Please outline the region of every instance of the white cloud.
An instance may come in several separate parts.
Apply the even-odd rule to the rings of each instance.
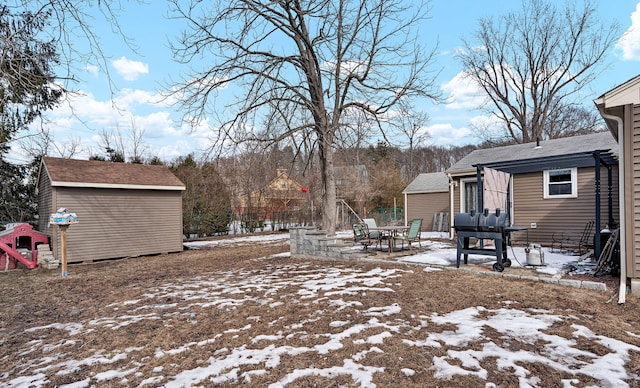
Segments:
[[[152,92],[136,89],[123,89],[113,100],[99,101],[91,93],[71,95],[68,102],[47,113],[48,128],[58,149],[70,143],[70,136],[80,139],[82,151],[74,156],[78,158],[87,158],[92,154],[104,152],[100,146],[103,130],[107,133],[118,129],[123,139],[127,155],[132,155],[129,147],[131,127],[144,131],[143,138],[145,149],[145,156],[158,156],[162,159],[167,160],[206,148],[211,142],[209,138],[212,133],[208,123],[196,128],[192,128],[176,124],[177,120],[170,111],[164,109],[164,104],[156,103],[159,97]]]
[[[486,98],[483,92],[476,83],[466,76],[464,72],[460,72],[452,79],[448,82],[442,85],[442,89],[448,96],[449,103],[445,106],[449,109],[477,109],[485,103]]]
[[[478,139],[482,138],[483,139],[491,138],[492,139],[501,138],[505,136],[505,126],[503,121],[494,116],[477,115],[473,117],[469,120],[471,127],[474,128],[474,134]]]
[[[115,109],[110,101],[99,101],[95,99],[94,95],[90,93],[84,94],[77,94],[69,97],[68,103],[63,104],[58,107],[47,114],[47,117],[56,120],[68,120],[72,117],[75,124],[77,122],[76,118],[79,118],[89,126],[93,127],[97,126],[110,125],[117,121],[123,115]]]
[[[147,74],[149,71],[148,65],[142,62],[130,60],[123,56],[119,59],[113,61],[112,64],[116,70],[125,80],[129,81],[133,81],[138,79],[141,74]]]
[[[98,66],[89,64],[87,64],[85,68],[85,70],[89,73],[94,76],[97,76],[99,72],[99,70]]]
[[[629,60],[640,60],[640,3],[638,3],[635,10],[631,15],[631,25],[616,44],[617,47],[622,50],[624,59]]]
[[[433,124],[426,127],[426,131],[430,136],[430,142],[435,145],[443,146],[448,145],[452,145],[457,146],[471,144],[475,143],[477,139],[471,129],[464,127],[457,128],[450,123]]]
[[[121,109],[130,109],[136,105],[164,105],[161,101],[162,97],[155,93],[144,90],[136,89],[129,89],[125,88],[115,97],[114,101],[115,105]]]
[[[490,129],[495,128],[497,129],[503,126],[503,121],[494,116],[479,115],[471,118],[470,121],[473,127],[480,128],[485,128]]]

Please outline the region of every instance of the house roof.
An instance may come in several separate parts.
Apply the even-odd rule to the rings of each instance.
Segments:
[[[602,105],[606,108],[630,104],[640,104],[640,74],[604,93],[594,101],[598,105]]]
[[[489,167],[493,167],[514,173],[540,171],[545,169],[590,166],[594,165],[593,151],[601,151],[604,158],[610,162],[614,159],[613,154],[618,150],[618,144],[610,132],[606,131],[591,134],[533,142],[485,149],[474,150],[447,170],[445,172],[454,175],[468,174],[476,171],[476,166],[481,165]]]
[[[615,122],[609,115],[622,117],[623,113],[622,106],[629,104],[640,104],[640,74],[606,92],[596,99],[594,101],[606,123],[609,129],[617,139],[618,137],[618,128]]]
[[[402,194],[438,193],[439,192],[448,192],[449,188],[449,180],[447,176],[444,172],[439,172],[435,173],[424,173],[420,174],[407,186]]]
[[[53,187],[80,187],[103,188],[146,189],[161,190],[185,190],[185,185],[164,165],[152,165],[134,164],[87,160],[81,160],[47,157],[43,157],[40,174],[46,171]]]

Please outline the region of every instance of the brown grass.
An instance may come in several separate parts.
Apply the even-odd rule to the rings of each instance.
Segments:
[[[107,364],[82,365],[69,374],[55,374],[55,368],[46,372],[50,386],[57,386],[90,377],[95,385],[96,374],[113,369],[128,369],[135,357],[138,374],[126,375],[126,385],[136,386],[145,378],[157,375],[172,376],[186,370],[203,367],[210,356],[230,354],[234,348],[263,346],[270,341],[276,346],[311,347],[325,343],[328,338],[314,334],[342,332],[347,327],[367,323],[372,317],[359,313],[370,308],[400,304],[402,311],[384,320],[397,324],[401,334],[385,338],[382,352],[373,351],[365,339],[388,330],[381,327],[367,329],[342,341],[342,348],[323,354],[308,352],[293,356],[284,354],[277,368],[269,369],[263,363],[242,365],[236,374],[267,368],[269,373],[252,375],[250,384],[242,380],[222,382],[221,386],[241,384],[266,387],[296,369],[334,367],[361,351],[363,364],[383,368],[385,373],[375,373],[373,382],[379,386],[423,387],[428,386],[483,386],[490,381],[501,387],[519,386],[513,371],[499,368],[495,359],[484,359],[480,365],[489,371],[486,381],[473,376],[455,376],[448,381],[433,377],[433,358],[445,356],[450,347],[408,347],[401,339],[420,341],[428,334],[456,330],[456,325],[425,323],[427,317],[478,306],[488,309],[501,309],[508,301],[513,308],[547,310],[552,314],[572,317],[553,324],[546,333],[576,340],[576,347],[602,356],[608,353],[607,347],[574,336],[574,325],[588,326],[594,333],[640,347],[640,338],[628,334],[640,334],[640,313],[638,299],[629,296],[625,305],[616,305],[615,287],[606,292],[590,291],[537,282],[479,276],[461,271],[423,272],[421,267],[381,263],[352,263],[281,258],[263,259],[267,255],[288,251],[287,243],[254,246],[203,250],[69,267],[69,277],[61,278],[59,271],[18,270],[0,274],[0,360],[5,374],[0,373],[0,386],[36,367],[29,364],[31,358],[64,356],[65,360],[81,360],[98,355],[111,360],[127,348],[145,348],[130,351],[130,357]],[[189,308],[189,301],[170,293],[152,302],[168,305],[162,319],[141,320],[113,330],[125,309],[124,301],[143,300],[135,307],[144,307],[147,293],[160,291],[168,284],[188,285],[195,278],[234,282],[257,273],[268,274],[278,269],[303,264],[310,270],[335,267],[365,271],[375,268],[401,268],[402,275],[386,283],[394,292],[372,292],[342,296],[343,301],[357,304],[358,308],[339,308],[326,303],[326,299],[306,300],[295,296],[299,289],[284,283],[269,295],[272,301],[282,303],[260,304],[266,293],[258,283],[244,290],[242,308],[218,305],[207,308]],[[303,377],[294,381],[290,387],[359,386],[349,375]],[[560,386],[562,380],[576,377],[538,363],[523,366],[542,378],[539,386]],[[542,343],[522,343],[487,327],[482,334],[497,344],[512,350],[535,351]],[[97,318],[96,331],[73,334],[55,328],[31,331],[25,329],[59,323],[83,322],[85,329]],[[640,354],[633,352],[625,367],[631,376],[640,373]],[[38,354],[24,354],[26,348],[39,341],[60,345],[54,349],[39,348]],[[581,386],[596,386],[602,383],[587,376],[578,376]],[[99,382],[98,386],[123,387],[120,378]],[[279,333],[281,339],[255,341],[256,336]],[[350,322],[346,327],[331,326],[334,321]],[[414,369],[413,377],[402,373],[401,368]],[[200,385],[213,387],[218,384],[205,380]],[[154,354],[158,349],[167,353],[160,358]],[[167,351],[187,348],[173,355]],[[632,386],[640,386],[637,381],[627,381]],[[197,344],[215,338],[211,344]],[[294,271],[285,276],[295,277]],[[472,342],[471,348],[481,346]],[[163,368],[160,374],[154,368]]]

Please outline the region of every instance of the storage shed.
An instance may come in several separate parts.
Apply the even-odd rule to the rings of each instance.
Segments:
[[[405,209],[405,224],[408,225],[413,218],[423,218],[422,231],[443,231],[448,232],[448,214],[450,205],[449,186],[449,180],[446,174],[442,172],[435,173],[426,173],[420,174],[403,190]]]
[[[146,165],[44,157],[39,171],[37,191],[38,195],[39,230],[51,236],[51,249],[56,258],[60,257],[59,227],[48,224],[50,214],[61,208],[66,208],[77,214],[79,223],[71,226],[67,234],[67,262],[74,263],[183,251],[182,218],[182,193],[185,189],[184,184],[163,165]]]

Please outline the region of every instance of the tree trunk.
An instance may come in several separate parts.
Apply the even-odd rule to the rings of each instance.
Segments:
[[[330,135],[326,135],[321,137],[319,144],[319,149],[321,165],[322,201],[322,228],[327,231],[329,236],[335,236],[336,206],[336,193],[334,169],[332,144]]]

